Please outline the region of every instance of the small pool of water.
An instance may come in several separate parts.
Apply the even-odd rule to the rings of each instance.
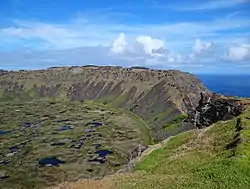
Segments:
[[[12,146],[14,147],[10,147],[9,150],[13,153],[14,152],[16,152],[21,149],[17,146]]]
[[[11,131],[6,131],[0,130],[0,135],[5,135],[11,133]]]
[[[9,178],[9,176],[0,176],[0,181],[4,180]]]
[[[99,127],[103,125],[103,123],[99,122],[90,122],[86,124],[86,126],[90,126]]]
[[[61,142],[54,142],[56,143],[52,143],[51,146],[62,146],[66,144],[67,143]]]
[[[92,138],[92,135],[91,134],[87,134],[86,137],[88,138]]]
[[[32,127],[33,125],[33,123],[29,122],[23,122],[22,125],[24,127]]]
[[[11,162],[9,161],[7,161],[3,160],[4,161],[0,161],[0,165],[7,165]]]
[[[83,137],[78,140],[82,141],[85,141],[86,139],[86,137]]]
[[[95,129],[91,128],[92,129],[87,129],[84,131],[88,133],[95,132]]]
[[[48,158],[43,158],[39,160],[39,165],[42,166],[59,166],[61,164],[65,163],[65,161],[62,161],[58,159],[55,157],[46,157]]]
[[[62,126],[59,130],[58,128],[56,131],[60,131],[71,130],[74,128],[72,125],[66,125]]]
[[[108,150],[99,150],[94,153],[99,155],[99,157],[104,157],[108,155],[113,154],[113,152]]]
[[[74,148],[78,149],[82,148],[83,144],[83,142],[80,142],[74,146],[76,147]]]

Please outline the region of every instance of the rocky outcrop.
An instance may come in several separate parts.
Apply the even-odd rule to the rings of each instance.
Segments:
[[[219,121],[225,121],[233,118],[239,115],[243,112],[244,108],[244,107],[240,102],[240,100],[233,98],[227,97],[223,97],[225,96],[215,94],[207,95],[206,95],[202,93],[200,95],[201,97],[197,107],[194,110],[190,111],[189,118],[187,121],[190,122],[196,127],[200,128],[208,126]]]
[[[235,156],[236,154],[236,150],[239,145],[243,142],[243,138],[241,132],[245,127],[244,126],[242,122],[241,118],[238,118],[235,126],[235,134],[233,139],[226,147],[227,150],[231,150],[232,152],[232,156]]]

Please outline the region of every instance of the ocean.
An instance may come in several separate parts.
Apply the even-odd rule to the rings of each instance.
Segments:
[[[250,75],[224,75],[206,74],[201,74],[196,76],[201,79],[208,89],[212,90],[211,91],[225,95],[243,97],[250,97]]]

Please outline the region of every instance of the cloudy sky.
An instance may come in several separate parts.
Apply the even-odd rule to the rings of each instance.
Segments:
[[[159,69],[178,69],[195,73],[250,73],[250,0],[127,0],[109,0],[103,1],[97,0],[3,0],[0,3],[0,69],[16,70],[21,69],[37,69],[55,66],[64,66],[94,64],[98,65],[141,66]]]

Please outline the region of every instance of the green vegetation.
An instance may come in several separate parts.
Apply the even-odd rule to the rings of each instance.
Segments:
[[[9,101],[0,103],[0,131],[11,131],[11,133],[4,134],[0,134],[0,177],[9,177],[0,181],[0,188],[38,188],[42,188],[45,186],[56,185],[62,182],[77,179],[95,177],[101,177],[108,173],[113,173],[128,161],[127,155],[140,144],[147,145],[150,141],[150,135],[142,120],[133,115],[121,110],[87,101],[83,103],[75,101],[71,102],[67,101],[44,101],[22,102]],[[39,159],[55,156],[66,163],[59,166],[43,167],[39,166]],[[107,150],[113,151],[113,154],[107,156],[107,161],[102,164],[87,162],[98,157],[97,150]],[[104,124],[95,128],[93,125],[85,125],[91,122],[95,122]],[[73,126],[73,128],[68,130],[59,130],[64,126]],[[100,145],[97,149],[96,145]]]
[[[164,127],[166,131],[172,131],[176,129],[182,121],[186,119],[187,117],[188,116],[183,114],[175,118],[171,121],[167,123]]]
[[[246,113],[240,116],[245,130],[240,131],[240,134],[243,138],[243,142],[235,146],[233,150],[225,148],[234,140],[236,134],[236,122],[237,118],[227,122],[218,122],[213,126],[200,130],[194,130],[180,134],[170,140],[164,148],[154,151],[143,159],[135,168],[136,171],[133,176],[129,177],[119,177],[116,181],[118,186],[117,188],[127,189],[131,188],[153,188],[175,188],[229,188],[236,189],[249,188],[250,182],[250,120],[245,117],[250,118],[250,109]]]
[[[113,100],[111,103],[112,106],[114,107],[118,107],[123,104],[126,100],[127,99],[127,95],[125,94],[121,94],[114,99]]]
[[[171,108],[167,109],[167,110],[160,113],[156,115],[155,116],[153,120],[156,121],[161,121],[165,118],[169,116],[174,110]]]

